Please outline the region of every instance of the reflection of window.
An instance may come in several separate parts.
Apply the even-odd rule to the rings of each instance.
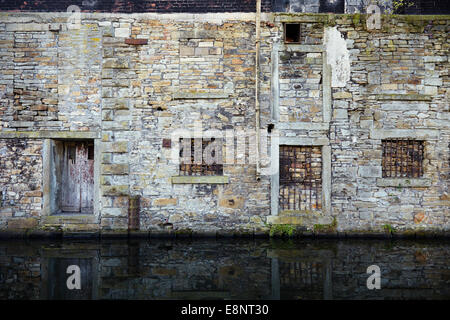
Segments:
[[[422,177],[423,173],[424,144],[423,141],[400,139],[390,139],[388,140],[382,140],[382,147],[383,151],[382,158],[382,173],[383,177],[414,178]]]
[[[93,282],[92,275],[93,277],[92,259],[76,258],[49,258],[47,273],[48,283],[48,295],[47,299],[68,300],[79,300],[92,299],[93,295]],[[72,275],[74,278],[78,274],[80,277],[80,284],[81,288],[70,290],[67,285],[68,277]],[[75,275],[75,272],[67,273],[68,267],[71,266],[78,266],[80,272]]]
[[[280,146],[280,177],[279,200],[280,209],[285,210],[320,210],[322,207],[322,163],[321,148],[317,146]]]
[[[206,176],[223,175],[222,148],[222,140],[213,138],[207,139],[182,138],[180,141],[180,175],[195,176]]]
[[[299,23],[287,23],[283,26],[285,26],[285,42],[288,43],[298,43],[300,42],[301,28]]]

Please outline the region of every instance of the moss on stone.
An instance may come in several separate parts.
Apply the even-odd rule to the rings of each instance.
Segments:
[[[396,229],[389,224],[385,224],[384,226],[383,224],[383,229],[384,229],[386,233],[393,234],[394,234],[395,230]]]
[[[359,25],[360,25],[361,21],[361,14],[359,13],[355,13],[357,14],[354,14],[352,19],[353,23],[353,24],[355,27]]]
[[[333,222],[329,224],[315,224],[314,227],[314,232],[335,232],[337,228],[337,221],[335,217],[333,218]]]
[[[277,237],[277,236],[281,237],[285,236],[292,237],[294,234],[295,228],[293,225],[287,224],[275,224],[277,225],[272,225],[269,233],[270,237]]]
[[[193,230],[189,228],[185,228],[187,229],[179,229],[175,231],[175,235],[178,236],[192,236],[193,232]]]

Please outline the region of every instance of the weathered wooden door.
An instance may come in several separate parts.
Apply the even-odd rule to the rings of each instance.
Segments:
[[[94,167],[93,150],[93,144],[85,142],[65,142],[64,145],[63,170],[61,188],[61,203],[60,207],[63,212],[86,213],[93,213],[93,187],[94,183],[93,176]]]

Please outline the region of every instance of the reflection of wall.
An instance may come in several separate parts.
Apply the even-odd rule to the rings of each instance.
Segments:
[[[114,241],[95,243],[26,244],[22,242],[0,242],[0,299],[51,299],[55,298],[144,299],[204,299],[213,297],[217,299],[251,299],[274,298],[299,299],[369,299],[390,298],[403,299],[444,298],[450,296],[448,269],[450,248],[446,242],[415,242],[401,241],[393,243],[386,241],[330,241],[279,242],[251,241],[200,241],[192,242],[172,241],[132,242]],[[61,291],[68,276],[64,273],[68,263],[78,264],[86,275],[81,284],[87,289],[73,297]],[[381,290],[368,290],[366,286],[368,266],[373,264],[381,266]]]

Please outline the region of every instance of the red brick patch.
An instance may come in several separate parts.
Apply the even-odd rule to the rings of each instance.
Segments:
[[[129,39],[125,39],[125,43],[131,45],[146,45],[148,43],[148,39],[137,39],[127,38]]]

